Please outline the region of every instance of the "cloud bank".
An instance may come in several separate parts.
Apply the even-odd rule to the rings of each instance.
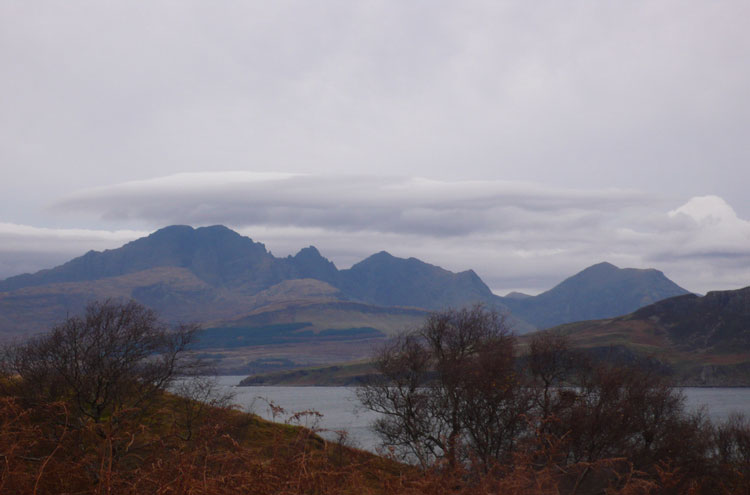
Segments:
[[[148,220],[157,225],[181,222],[196,224],[224,222],[240,226],[264,225],[278,227],[315,227],[343,232],[372,232],[441,237],[461,236],[492,231],[520,229],[542,222],[551,227],[558,222],[566,228],[586,219],[591,211],[620,209],[640,204],[646,196],[637,192],[616,190],[594,191],[552,188],[530,183],[493,181],[471,181],[449,182],[418,178],[250,173],[244,172],[183,174],[86,190],[71,195],[54,204],[54,208],[78,213],[97,212],[108,221]]]

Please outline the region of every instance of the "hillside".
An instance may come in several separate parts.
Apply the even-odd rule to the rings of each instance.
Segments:
[[[573,323],[560,326],[556,328],[569,335],[576,347],[587,349],[613,350],[622,354],[630,351],[633,355],[653,357],[667,365],[679,383],[693,385],[750,385],[750,287],[738,290],[710,292],[702,297],[690,294],[672,298],[655,303],[622,317]]]
[[[652,269],[619,268],[609,263],[603,262],[587,268],[562,282],[553,288],[536,296],[514,293],[502,298],[502,302],[518,317],[539,328],[546,328],[570,322],[611,317],[627,314],[649,304],[663,299],[690,293],[670,280],[660,271]]]
[[[84,419],[72,421],[69,414],[72,404],[60,402],[28,405],[22,398],[4,395],[0,400],[0,423],[3,427],[0,444],[3,454],[2,493],[23,495],[74,493],[83,494],[106,493],[129,494],[155,493],[248,494],[280,493],[295,494],[324,493],[353,493],[388,494],[408,480],[416,486],[420,480],[419,473],[415,468],[336,442],[325,441],[313,430],[298,425],[314,418],[314,412],[281,411],[279,419],[288,423],[275,423],[229,407],[202,403],[167,394],[150,410],[134,409],[139,414],[118,413],[117,417],[104,423],[95,423]]]
[[[314,253],[304,250],[298,256],[281,259],[276,258],[267,251],[264,245],[222,226],[203,227],[195,229],[189,226],[176,225],[160,229],[148,236],[128,243],[119,248],[101,252],[91,251],[60,266],[35,273],[11,277],[0,283],[0,291],[7,291],[62,282],[92,281],[134,273],[159,267],[177,267],[186,269],[199,279],[214,287],[241,287],[252,292],[256,292],[287,279],[306,278],[304,274],[323,272],[327,261],[315,257]]]
[[[496,297],[473,271],[453,273],[415,258],[401,259],[384,252],[378,253],[345,270],[339,270],[313,246],[302,249],[296,255],[283,258],[274,257],[264,246],[223,226],[194,228],[187,226],[170,226],[159,230],[148,236],[128,243],[119,248],[100,252],[91,251],[60,266],[32,274],[14,276],[0,282],[0,293],[61,283],[91,282],[169,267],[178,269],[212,288],[229,288],[244,294],[254,294],[286,281],[300,279],[315,279],[337,288],[341,291],[337,298],[384,306],[406,306],[433,309],[482,302],[497,302]],[[132,296],[139,299],[155,299],[170,289],[169,283],[156,287],[142,287]]]
[[[383,250],[354,265],[349,269],[340,271],[337,286],[345,293],[364,302],[386,306],[410,306],[435,310],[447,307],[460,307],[478,302],[499,306],[499,309],[505,309],[499,303],[499,299],[476,274],[472,269],[456,274],[440,267],[423,262],[415,258],[404,259],[395,257]]]
[[[668,299],[638,310],[633,315],[633,319],[651,321],[667,334],[672,342],[681,350],[704,352],[729,353],[750,351],[750,286],[743,289],[730,291],[712,291],[702,297],[690,295]]]
[[[740,290],[718,291],[710,292],[702,297],[691,294],[666,299],[640,309],[630,314],[614,318],[575,322],[554,327],[551,331],[559,331],[569,336],[574,347],[587,352],[596,359],[654,367],[660,372],[669,373],[679,384],[691,386],[750,386],[750,286]],[[246,378],[242,385],[352,385],[373,371],[366,362],[361,362],[277,372],[259,371],[258,375]],[[533,333],[519,336],[520,356],[524,355]]]
[[[89,300],[107,298],[132,298],[156,310],[168,321],[196,321],[206,325],[246,325],[248,320],[272,320],[276,323],[298,323],[310,319],[298,320],[297,313],[309,314],[311,306],[335,302],[341,304],[334,309],[321,306],[322,315],[311,319],[330,321],[329,327],[313,324],[311,329],[341,328],[341,318],[332,317],[348,302],[361,304],[347,306],[345,319],[353,326],[375,326],[387,332],[396,331],[392,323],[382,323],[377,318],[406,323],[400,316],[389,318],[387,307],[433,308],[436,304],[457,305],[473,301],[471,295],[464,297],[463,277],[415,260],[408,261],[431,267],[436,272],[411,281],[410,289],[390,298],[377,296],[389,292],[388,280],[377,270],[365,273],[357,267],[340,271],[313,246],[302,249],[296,255],[283,258],[274,257],[263,245],[222,226],[194,228],[187,226],[170,226],[114,249],[101,252],[91,251],[60,266],[35,273],[12,277],[0,282],[0,334],[27,334],[43,331],[67,314],[79,312]],[[445,293],[439,302],[425,305],[437,288]],[[482,287],[482,282],[474,274],[473,281]],[[492,295],[484,285],[484,297]],[[398,316],[404,312],[397,309],[392,312]],[[375,312],[383,317],[373,318]]]
[[[232,320],[256,310],[303,301],[310,303],[322,303],[338,301],[338,290],[322,281],[307,279],[288,280],[257,292],[214,286],[202,280],[186,268],[165,266],[96,280],[73,282],[64,282],[28,287],[8,292],[0,292],[0,328],[4,334],[23,334],[43,331],[70,313],[77,313],[90,301],[96,299],[134,299],[158,311],[162,318],[170,322],[198,321],[205,325]]]

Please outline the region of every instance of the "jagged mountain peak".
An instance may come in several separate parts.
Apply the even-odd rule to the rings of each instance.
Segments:
[[[276,258],[262,244],[220,225],[195,228],[185,225],[172,225],[158,230],[115,249],[89,252],[55,268],[0,281],[0,309],[14,307],[19,297],[25,301],[26,315],[40,313],[41,308],[54,306],[56,311],[69,311],[96,297],[130,297],[173,317],[180,314],[243,315],[254,308],[246,299],[272,287],[283,287],[286,281],[312,280],[336,289],[334,298],[356,304],[366,313],[374,310],[366,308],[395,306],[434,310],[450,307],[456,308],[479,302],[501,309],[497,299],[473,270],[455,273],[414,258],[398,258],[385,251],[374,254],[347,270],[339,270],[313,246],[303,248],[293,256]],[[293,299],[300,297],[300,293],[283,293]],[[305,304],[295,299],[290,304]],[[22,288],[31,289],[24,292],[14,290]],[[0,319],[0,332],[4,322]]]
[[[127,243],[119,248],[102,251],[90,251],[83,255],[55,268],[9,278],[0,283],[0,290],[9,290],[52,283],[94,280],[127,274],[162,266],[173,266],[187,268],[200,278],[213,285],[230,285],[241,283],[243,278],[255,272],[254,268],[269,262],[272,257],[263,244],[243,236],[224,226],[219,225],[195,228],[184,225],[175,225],[160,229],[146,236]]]
[[[436,265],[431,264],[414,257],[404,258],[395,256],[384,250],[369,256],[363,260],[353,265],[350,270],[356,271],[365,269],[369,270],[385,268],[420,270],[430,270],[443,271],[447,273],[452,273]]]
[[[322,256],[318,249],[315,246],[311,245],[310,246],[303,248],[294,256],[295,258],[306,257],[322,257]]]
[[[301,278],[312,278],[324,281],[335,285],[338,279],[338,270],[333,262],[321,255],[317,248],[312,245],[302,249],[296,254],[287,258],[288,261],[293,264],[295,271],[295,276]]]

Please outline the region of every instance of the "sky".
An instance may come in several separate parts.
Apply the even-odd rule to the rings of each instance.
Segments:
[[[621,267],[657,268],[686,289],[699,292],[750,286],[750,32],[746,28],[750,3],[682,0],[618,2],[570,1],[276,1],[26,2],[0,1],[0,278],[51,267],[88,251],[114,248],[169,224],[226,225],[262,243],[278,257],[312,245],[343,269],[381,249],[403,257],[413,256],[454,271],[474,269],[498,295],[515,290],[537,294],[591,264],[606,260]]]

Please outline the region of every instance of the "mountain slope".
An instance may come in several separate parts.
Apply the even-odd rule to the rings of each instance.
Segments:
[[[312,279],[296,279],[283,281],[259,292],[250,293],[232,288],[215,287],[201,280],[185,267],[157,267],[151,269],[92,281],[64,282],[24,288],[8,292],[0,292],[0,334],[30,334],[44,331],[70,314],[80,313],[89,301],[105,299],[133,299],[157,311],[162,319],[171,323],[196,322],[206,325],[230,321],[267,308],[271,309],[303,303],[327,303],[340,301],[340,291],[327,283]]]
[[[750,351],[750,286],[743,289],[728,291],[713,291],[701,297],[690,294],[661,301],[636,311],[631,318],[635,320],[646,320],[651,321],[668,335],[670,339],[678,349],[704,352],[708,351],[730,353],[740,351]]]
[[[662,299],[690,293],[667,278],[662,272],[652,269],[621,269],[607,262],[594,265],[565,280],[550,290],[533,297],[506,297],[501,300],[517,316],[540,328],[545,328],[570,322],[610,317],[627,314],[637,309]]]
[[[251,276],[262,281],[257,285],[264,285],[267,279],[278,278],[269,275],[269,267],[275,259],[266,251],[265,246],[222,226],[217,226],[194,229],[188,226],[171,226],[159,230],[146,237],[130,242],[119,248],[101,252],[91,251],[56,268],[9,278],[0,283],[0,290],[4,291],[53,283],[95,280],[133,273],[153,268],[166,266],[187,268],[199,278],[212,285],[233,285],[244,282]]]
[[[294,274],[295,278],[310,278],[324,281],[335,285],[339,278],[339,271],[333,263],[321,255],[319,251],[313,245],[300,250],[295,256],[288,256],[285,261],[294,267]]]
[[[220,225],[195,229],[189,226],[178,225],[163,228],[146,237],[128,243],[119,248],[101,252],[91,251],[60,266],[32,274],[19,275],[0,282],[0,292],[53,283],[89,281],[119,276],[159,267],[178,267],[187,269],[197,277],[213,287],[241,287],[251,292],[267,288],[284,280],[303,278],[314,278],[328,282],[336,280],[337,268],[312,246],[301,250],[295,257],[277,258],[267,251],[264,245]]]
[[[0,281],[0,332],[37,331],[81,309],[87,301],[106,297],[131,298],[157,310],[167,319],[226,325],[262,311],[283,311],[287,316],[294,305],[310,308],[312,304],[346,302],[359,303],[347,310],[347,320],[354,326],[372,326],[362,312],[363,324],[359,325],[351,316],[353,307],[362,308],[367,305],[389,308],[402,307],[437,310],[481,303],[505,313],[510,309],[509,323],[519,334],[534,328],[527,321],[541,328],[564,322],[614,316],[627,313],[659,299],[686,292],[655,270],[620,269],[604,262],[589,268],[538,296],[512,294],[504,298],[494,295],[473,270],[455,273],[413,258],[397,258],[384,251],[373,255],[346,270],[339,270],[313,246],[302,249],[295,255],[277,259],[264,246],[223,226],[194,228],[180,225],[167,227],[115,249],[98,252],[92,251],[55,268]],[[274,304],[264,303],[270,293]]]
[[[472,270],[454,273],[437,266],[425,263],[415,258],[404,259],[395,257],[383,250],[356,264],[349,269],[340,271],[337,286],[344,292],[352,297],[368,303],[389,306],[409,306],[436,310],[448,307],[459,307],[469,304],[480,302],[497,304],[498,299]]]
[[[24,334],[42,331],[69,314],[79,313],[89,300],[107,298],[132,298],[156,310],[168,321],[193,321],[208,325],[246,325],[248,320],[264,322],[263,312],[274,322],[288,323],[307,322],[314,328],[323,328],[317,322],[328,322],[328,328],[339,328],[338,319],[353,327],[372,326],[389,333],[395,331],[396,324],[418,324],[426,310],[461,306],[478,302],[494,303],[496,298],[473,271],[456,274],[413,258],[406,260],[379,253],[347,270],[340,271],[312,245],[294,255],[276,259],[263,245],[222,226],[204,227],[170,226],[117,248],[100,252],[92,251],[57,267],[0,281],[0,333]],[[419,308],[405,319],[396,307]],[[343,306],[330,303],[357,303]]]
[[[691,294],[666,299],[640,309],[630,314],[615,318],[577,322],[555,327],[562,332],[568,334],[576,347],[604,350],[609,349],[624,349],[637,355],[653,357],[669,365],[679,383],[694,385],[750,385],[750,287],[737,290],[710,292],[702,297]]]

